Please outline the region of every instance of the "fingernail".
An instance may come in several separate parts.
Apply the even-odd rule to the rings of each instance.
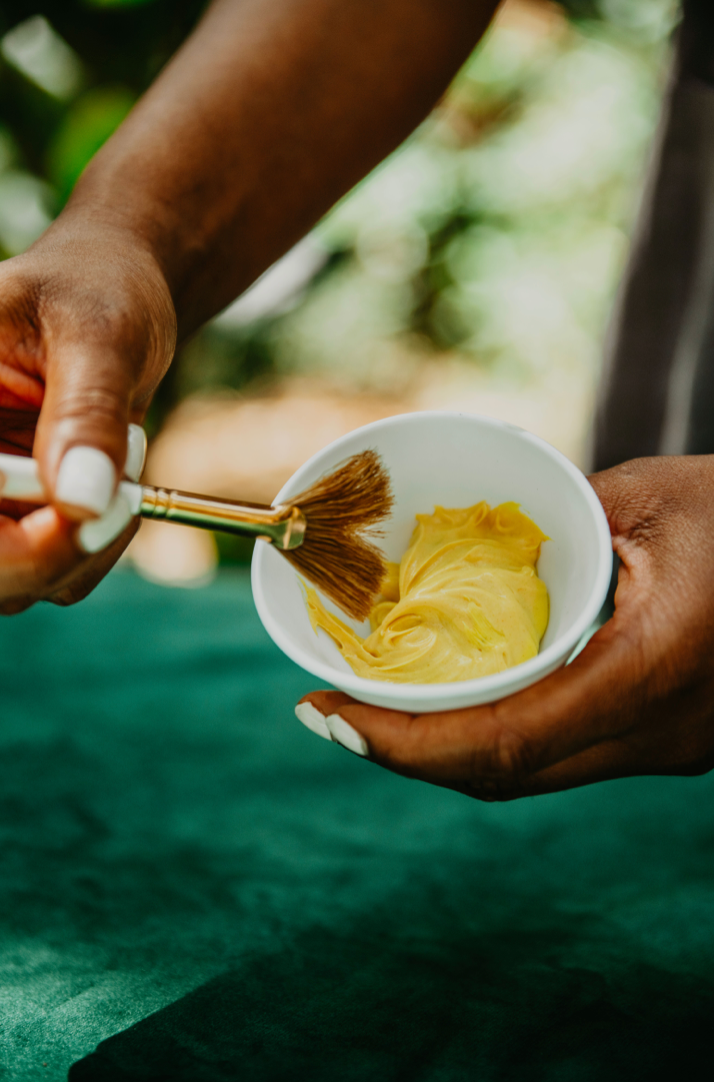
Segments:
[[[123,474],[132,481],[138,481],[142,475],[145,463],[147,450],[147,438],[142,426],[131,423],[128,428],[127,456]]]
[[[77,541],[84,552],[91,554],[98,552],[105,548],[122,533],[133,516],[128,501],[123,493],[119,492],[112,502],[107,512],[99,518],[83,523],[77,533]]]
[[[339,714],[333,714],[325,717],[325,724],[330,733],[333,740],[348,750],[362,757],[369,757],[369,748],[365,739],[347,722]]]
[[[324,715],[308,702],[296,704],[295,713],[299,721],[314,733],[329,741],[332,740]]]
[[[56,501],[65,504],[91,511],[98,515],[103,515],[110,506],[116,483],[116,474],[114,465],[108,455],[94,447],[76,446],[69,449],[62,460],[57,478],[56,491]]]
[[[5,457],[5,472],[0,471],[0,499],[21,499],[31,500],[45,497],[44,488],[38,474],[36,459],[17,456],[0,456],[0,458]]]

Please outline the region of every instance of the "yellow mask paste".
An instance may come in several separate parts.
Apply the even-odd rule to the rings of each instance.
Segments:
[[[433,515],[417,515],[417,526],[401,564],[390,564],[381,592],[370,615],[372,633],[364,639],[326,610],[314,589],[307,589],[307,605],[313,629],[323,628],[333,639],[356,674],[373,679],[397,682],[431,683],[460,681],[496,673],[536,656],[548,622],[549,603],[547,590],[535,569],[545,535],[514,503],[504,503],[492,509],[483,501],[468,509],[435,508]]]

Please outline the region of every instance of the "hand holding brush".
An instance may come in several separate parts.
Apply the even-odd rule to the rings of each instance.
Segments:
[[[379,535],[378,525],[392,512],[392,492],[388,474],[376,451],[368,450],[352,456],[289,503],[275,507],[239,502],[122,481],[115,499],[132,515],[250,537],[273,544],[290,563],[349,615],[359,620],[366,619],[386,571],[384,557],[371,539]],[[0,453],[0,497],[40,504],[47,501],[34,459]],[[79,528],[91,537],[91,520]]]

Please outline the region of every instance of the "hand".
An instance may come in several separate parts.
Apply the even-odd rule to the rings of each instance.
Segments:
[[[67,213],[25,254],[0,264],[0,452],[35,455],[51,505],[37,509],[0,499],[0,613],[9,614],[23,610],[41,598],[68,605],[86,596],[113,565],[137,528],[112,500],[127,459],[128,422],[140,422],[156,387],[173,357],[176,320],[168,288],[155,261],[140,240],[121,229]],[[88,529],[87,522],[100,517],[101,526]]]
[[[319,692],[308,696],[298,708],[311,728],[326,724],[335,740],[397,773],[441,785],[483,800],[502,800],[565,789],[617,777],[646,774],[698,775],[714,767],[714,456],[638,459],[590,478],[607,514],[620,565],[614,614],[571,665],[517,694],[490,705],[437,714],[413,715],[369,707],[336,692]]]

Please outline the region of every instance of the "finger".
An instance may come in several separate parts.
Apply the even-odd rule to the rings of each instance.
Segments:
[[[55,509],[49,506],[35,510],[18,521],[0,516],[0,598],[4,604],[10,605],[21,598],[25,606],[46,596],[66,577],[85,564],[88,558],[79,552],[73,537],[75,527],[61,517]]]
[[[22,553],[24,533],[6,528],[3,535],[4,551],[0,552],[4,574],[0,583],[1,610],[6,614],[21,611],[40,598],[49,596],[59,604],[69,604],[86,597],[118,559],[139,525],[124,491],[119,490],[105,515],[84,522],[78,527],[64,523],[58,534],[61,546],[57,553],[47,552],[47,546],[42,544],[34,555],[28,545]],[[143,468],[146,446],[145,435],[139,426],[131,425],[125,473],[137,477]],[[6,524],[27,516],[26,530],[31,530],[37,520],[28,517],[37,509],[14,500],[1,500],[0,504]],[[93,559],[89,566],[79,553],[93,554],[102,552],[101,557]],[[74,544],[68,547],[68,536]]]
[[[452,789],[486,802],[506,801],[526,796],[540,795],[623,777],[642,772],[642,764],[627,741],[611,740],[597,745],[550,768],[514,782],[503,779],[466,779],[455,777],[453,769],[447,769],[442,776],[435,776],[433,769],[420,770],[396,761],[388,762],[369,749],[368,756],[395,772]],[[393,728],[395,738],[399,738],[402,729],[418,716],[363,706],[342,693],[322,691],[307,695],[296,708],[296,713],[307,727],[329,739],[333,738],[325,722],[326,717],[337,715],[362,731],[369,727],[370,717],[381,726]]]
[[[605,781],[646,773],[661,773],[656,764],[649,770],[642,757],[627,740],[612,740],[604,742],[529,777],[518,788],[487,781],[470,783],[467,791],[476,798],[487,801],[502,801],[524,796],[533,796],[557,792]]]
[[[38,415],[38,410],[0,409],[0,453],[31,452],[33,443]]]
[[[307,729],[329,741],[333,739],[326,722],[326,716],[336,712],[343,703],[347,704],[355,702],[343,693],[321,691],[304,697],[295,707],[295,715]]]
[[[37,509],[37,503],[31,503],[18,499],[5,498],[0,492],[0,516],[6,517],[17,520],[32,512]]]
[[[398,742],[408,741],[413,730],[411,726],[417,716],[370,706],[356,701],[343,693],[335,691],[318,691],[303,697],[296,707],[296,715],[300,721],[317,734],[336,742],[364,757],[369,757],[400,773],[409,773],[398,760],[387,761],[386,747],[391,740]],[[368,744],[366,737],[368,732],[372,738]]]
[[[615,618],[599,632],[573,664],[529,688],[500,702],[463,710],[417,715],[374,708],[325,691],[308,696],[311,704],[325,715],[325,723],[335,740],[344,735],[356,751],[359,737],[364,741],[369,757],[396,772],[440,784],[465,785],[488,782],[500,790],[523,791],[533,776],[588,749],[622,736],[634,723],[641,704],[638,678],[632,655],[625,644],[629,637],[617,630]],[[332,714],[342,719],[357,735],[353,737],[342,728],[337,736]]]
[[[34,509],[39,500],[48,502],[41,483],[38,484],[36,459],[20,454],[4,454],[0,471],[0,513],[16,519]],[[83,524],[79,531],[79,544],[84,551],[92,552],[104,547],[125,527],[129,520],[128,509],[120,526],[109,533],[109,524],[118,520],[117,505],[127,502],[118,491],[106,512],[98,519],[91,519]],[[130,480],[136,482],[140,479],[146,461],[147,449],[146,434],[141,426],[131,423],[128,427],[127,452],[123,475]],[[92,537],[95,533],[98,540],[92,544],[84,544],[84,537]]]
[[[45,398],[38,422],[34,453],[38,460],[42,478],[55,503],[67,517],[78,521],[103,514],[108,510],[127,458],[127,429],[132,388],[132,376],[126,361],[104,342],[97,345],[63,342],[52,346],[47,364]]]
[[[129,499],[121,488],[114,497],[106,513],[98,518],[83,522],[76,532],[76,540],[80,549],[86,553],[92,554],[103,551],[118,537],[123,534],[129,524],[135,517]]]
[[[130,523],[113,542],[100,553],[82,565],[56,586],[52,593],[47,595],[46,600],[61,606],[73,605],[85,599],[99,584],[121,557],[140,526],[140,520],[133,518]]]
[[[662,755],[659,743],[640,739],[623,738],[606,741],[529,777],[518,788],[487,781],[471,783],[465,791],[485,801],[508,800],[522,796],[532,796],[561,791],[599,782],[640,775],[679,775],[692,776],[707,772],[714,767],[714,758],[710,752],[708,757],[698,757],[690,762],[686,756],[682,761],[669,753],[669,747]]]
[[[78,533],[90,526],[104,528],[110,516],[84,524],[78,531],[75,525],[64,521],[51,506],[30,513],[18,523],[0,517],[0,612],[5,615],[16,614],[42,599],[62,605],[73,604],[87,597],[119,559],[139,527],[140,520],[130,515],[129,525],[120,530],[113,529],[112,538],[107,537],[103,550],[90,558],[78,548]],[[9,526],[19,527],[14,532]]]
[[[299,719],[306,723],[305,715],[299,712],[302,704],[307,703],[323,717],[325,728],[331,739],[352,751],[402,775],[457,788],[471,782],[470,763],[476,729],[481,728],[480,738],[484,740],[491,707],[481,707],[470,710],[418,715],[371,706],[354,700],[339,692],[320,691],[306,696],[296,709]]]
[[[135,423],[130,423],[128,428],[127,453],[123,473],[131,481],[138,482],[143,472],[146,462],[148,446],[146,434],[143,427]]]

